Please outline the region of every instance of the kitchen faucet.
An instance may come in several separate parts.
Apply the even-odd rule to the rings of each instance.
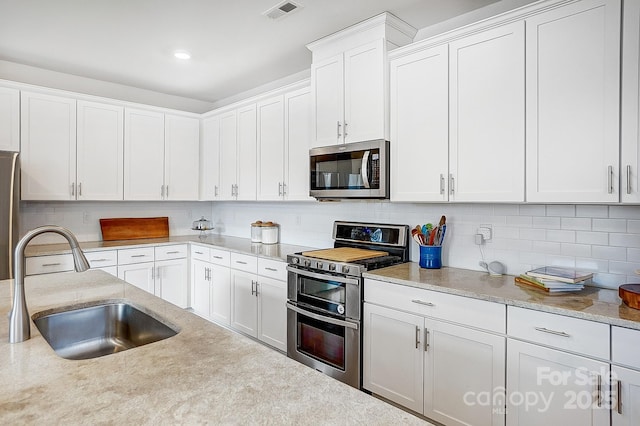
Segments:
[[[66,238],[70,246],[74,261],[75,271],[82,272],[88,270],[90,267],[88,262],[82,251],[76,238],[71,231],[65,228],[58,226],[49,225],[36,228],[30,231],[17,243],[14,254],[14,270],[13,305],[9,317],[9,343],[18,343],[30,339],[30,326],[29,315],[26,304],[24,286],[24,252],[26,247],[33,238],[41,234],[49,232],[56,233]]]

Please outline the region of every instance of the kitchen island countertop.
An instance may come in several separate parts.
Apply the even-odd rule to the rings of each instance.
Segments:
[[[531,309],[640,330],[640,311],[627,306],[619,299],[617,290],[605,289],[588,286],[583,290],[575,293],[550,294],[534,289],[526,289],[514,284],[514,275],[490,276],[488,273],[447,267],[439,269],[424,269],[414,262],[409,262],[365,273],[364,277],[390,283],[446,293]]]
[[[181,329],[177,336],[123,352],[89,360],[66,360],[56,355],[32,323],[30,340],[9,345],[7,315],[10,309],[10,280],[0,281],[0,423],[6,424],[58,423],[71,424],[320,424],[426,424],[422,420],[294,361],[280,353],[168,303],[104,272],[91,270],[83,273],[59,273],[26,278],[26,297],[30,315],[48,309],[100,300],[124,300],[149,310]]]

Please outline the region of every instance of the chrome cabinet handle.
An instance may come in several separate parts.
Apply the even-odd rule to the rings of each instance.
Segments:
[[[55,262],[57,263],[50,263],[42,264],[43,267],[50,267],[55,266],[59,266],[62,264],[59,262]]]
[[[345,120],[344,125],[344,137],[346,138],[348,136],[347,129],[348,124]]]
[[[166,195],[167,200],[169,197],[169,185],[166,185],[166,190],[165,188]]]
[[[340,121],[337,121],[337,136],[338,140],[342,136],[340,130],[341,125]]]
[[[74,196],[75,196],[75,183],[71,183],[71,195]]]
[[[204,253],[199,251],[195,251],[196,254],[203,255]]]
[[[564,337],[570,338],[571,336],[565,332],[552,330],[542,327],[534,327],[534,329],[538,331],[555,335],[559,336]]]
[[[104,262],[109,260],[110,259],[102,258],[100,259],[96,259],[90,262],[98,263],[96,262]]]
[[[429,332],[427,328],[425,328],[425,336],[424,351],[427,352],[428,352],[429,344]]]
[[[166,254],[177,254],[181,252],[178,251],[168,251],[170,252],[166,252]]]
[[[217,197],[218,195],[218,187],[216,184],[214,187],[214,197]]]
[[[235,263],[246,265],[247,263],[248,262],[240,261],[235,261]]]
[[[81,196],[82,196],[82,185],[81,181],[78,185],[78,195]]]
[[[602,377],[599,373],[597,376],[596,387],[596,393],[595,397],[596,401],[595,401],[598,407],[602,407]]]
[[[608,166],[608,193],[611,194],[612,194],[614,189],[613,186],[613,166],[609,165],[611,166]]]
[[[212,258],[219,259],[224,259],[222,258],[224,257],[215,255],[211,257],[214,257]]]
[[[279,196],[282,196],[283,195],[282,186],[282,182],[280,182],[278,183],[279,187]]]
[[[412,299],[411,302],[422,305],[427,306],[433,307],[436,305],[431,302],[427,302],[420,300],[416,299]]]
[[[147,255],[141,254],[137,255],[131,255],[132,258],[138,258],[147,257]]]
[[[276,268],[266,267],[263,269],[275,272],[279,271]]]
[[[286,183],[283,182],[282,187],[282,195],[285,196],[287,195],[287,187]]]
[[[627,183],[626,186],[626,192],[627,194],[631,194],[631,166],[629,165],[627,165],[626,170],[626,179]]]
[[[258,293],[254,291],[254,288],[255,282],[253,279],[251,282],[251,294],[253,295]]]
[[[164,199],[164,185],[161,185],[161,198]]]
[[[420,327],[418,326],[416,326],[415,342],[415,348],[418,349],[420,341]]]
[[[620,380],[617,380],[617,384],[616,403],[616,410],[618,414],[622,415],[622,404],[621,402],[622,398],[621,393],[622,395],[622,384]]]
[[[444,177],[444,175],[442,174],[440,174],[440,194],[443,195],[445,190]]]
[[[455,179],[453,175],[451,174],[449,174],[449,194],[452,195],[454,194],[455,183]]]

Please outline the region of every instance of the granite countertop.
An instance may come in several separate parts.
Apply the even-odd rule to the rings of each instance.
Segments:
[[[94,270],[81,273],[73,272],[26,277],[27,303],[30,315],[48,309],[97,300],[124,299],[155,313],[181,330],[176,336],[138,348],[90,360],[66,360],[56,355],[32,324],[30,341],[9,345],[7,315],[10,309],[10,280],[0,281],[0,420],[2,424],[46,423],[81,424],[201,424],[205,423],[244,424],[426,424],[422,420],[294,361],[280,353],[168,303],[102,271]]]
[[[514,276],[507,275],[494,277],[487,273],[454,268],[428,269],[420,268],[418,263],[410,262],[365,273],[364,277],[396,284],[436,291],[548,312],[640,330],[640,310],[630,308],[621,301],[616,290],[602,289],[588,286],[582,291],[575,293],[550,295],[534,289],[526,289],[514,284]]]
[[[111,241],[100,241],[80,242],[81,249],[88,252],[112,249],[125,249],[142,247],[148,245],[164,245],[186,243],[194,243],[206,246],[218,248],[245,254],[253,254],[262,257],[285,261],[288,254],[311,250],[316,248],[286,244],[270,244],[252,243],[250,239],[235,237],[215,235],[208,235],[206,239],[202,240],[196,235],[189,236],[172,236],[165,238],[142,239]],[[26,247],[25,257],[71,253],[69,246],[66,242],[58,244],[31,244]]]

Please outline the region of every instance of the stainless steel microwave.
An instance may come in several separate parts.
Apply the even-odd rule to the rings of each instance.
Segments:
[[[384,199],[389,198],[389,141],[381,139],[368,141],[315,148],[310,150],[310,196],[320,199],[363,199],[367,198],[378,199]]]

